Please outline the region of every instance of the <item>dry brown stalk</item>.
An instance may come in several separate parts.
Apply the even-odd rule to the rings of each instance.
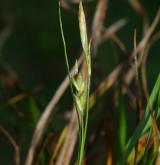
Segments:
[[[120,39],[120,37],[119,39],[116,35],[112,35],[111,38],[112,40],[119,48],[124,54],[127,54],[128,51],[126,47]]]
[[[92,47],[93,51],[92,52],[92,56],[95,56],[97,53],[97,49],[101,41],[103,33],[104,27],[104,22],[106,17],[106,13],[108,2],[108,0],[99,0],[98,4],[97,5],[96,11],[94,17],[92,25],[92,32],[91,36],[92,42]]]
[[[1,125],[0,127],[0,131],[9,141],[12,145],[15,151],[15,159],[14,157],[15,161],[15,165],[20,165],[20,150],[18,145],[11,135],[7,132],[9,131],[6,131]]]
[[[153,21],[153,22],[147,31],[145,35],[142,40],[141,40],[137,46],[137,47],[131,54],[130,58],[129,63],[131,63],[131,66],[127,73],[126,75],[125,73],[124,80],[126,85],[129,85],[134,77],[135,73],[135,68],[133,63],[130,62],[134,59],[135,54],[137,54],[137,64],[138,68],[139,68],[142,62],[142,57],[143,59],[144,54],[139,53],[146,48],[147,45],[156,27],[160,20],[160,8],[157,12],[157,13],[154,20]]]
[[[63,146],[59,154],[58,159],[56,163],[56,165],[69,165],[74,148],[77,138],[77,132],[78,128],[77,117],[76,111],[73,107],[71,120],[68,126],[68,130],[64,141]]]

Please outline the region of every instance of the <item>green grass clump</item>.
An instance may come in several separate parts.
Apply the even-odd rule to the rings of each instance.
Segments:
[[[149,140],[153,130],[151,120],[150,106],[154,107],[153,106],[158,99],[160,91],[160,75],[159,75],[154,87],[151,94],[148,105],[147,106],[142,118],[137,127],[134,133],[130,139],[127,145],[125,152],[122,157],[118,163],[118,165],[124,165],[128,158],[131,152],[134,148],[138,140],[141,136],[144,133],[150,129],[151,131],[149,134],[148,139]],[[154,112],[154,116],[156,117],[158,113],[158,109],[160,108],[156,108]],[[148,154],[145,154],[144,162],[145,161],[146,163],[147,155]],[[146,146],[147,146],[146,150],[148,150],[148,145],[149,141],[148,142]]]

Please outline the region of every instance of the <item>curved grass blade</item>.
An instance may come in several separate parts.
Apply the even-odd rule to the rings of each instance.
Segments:
[[[62,18],[61,17],[60,2],[59,3],[59,18],[61,33],[63,43],[64,51],[65,59],[67,70],[70,82],[70,85],[72,89],[72,87],[71,76],[70,71],[68,59],[67,50],[65,39],[63,29]]]

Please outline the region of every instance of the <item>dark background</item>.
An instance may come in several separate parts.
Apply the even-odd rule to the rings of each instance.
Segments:
[[[63,47],[60,32],[58,10],[58,0],[53,0],[0,0],[0,58],[1,62],[0,67],[0,125],[8,131],[18,143],[21,149],[22,165],[28,149],[32,133],[41,113],[64,78],[66,74],[66,69],[64,59]],[[133,32],[136,27],[137,33],[138,42],[142,37],[142,19],[133,9],[130,5],[127,0],[111,0],[108,7],[106,20],[105,23],[106,27],[121,18],[127,18],[128,22],[117,34],[125,44],[130,52],[133,48]],[[111,72],[115,66],[123,60],[124,56],[118,48],[109,40],[100,45],[96,58],[93,59],[93,63],[98,69],[98,81],[103,80],[107,74]],[[81,46],[79,34],[78,21],[77,14],[73,11],[62,9],[62,15],[64,31],[67,45],[70,64],[72,66],[75,60],[79,55],[81,51]],[[160,40],[154,44],[149,53],[147,64],[147,72],[149,83],[149,91],[151,90],[154,84],[160,70]],[[58,135],[67,121],[63,116],[71,107],[71,97],[68,90],[57,106],[54,119],[51,123],[50,129]],[[13,160],[14,150],[12,146],[4,136],[0,133],[0,165],[9,165],[13,164]],[[151,22],[154,18],[160,4],[160,0],[143,0],[141,2],[146,10]],[[22,93],[27,93],[27,96],[11,106],[8,102],[12,97]],[[97,1],[94,1],[87,4],[89,9],[89,16],[88,21],[91,22],[95,9]],[[3,36],[5,29],[8,36],[3,44]],[[37,110],[35,114],[31,113],[34,108]],[[77,5],[73,5],[74,9],[77,10]],[[3,67],[7,66],[7,72]],[[15,73],[12,76],[12,71]]]

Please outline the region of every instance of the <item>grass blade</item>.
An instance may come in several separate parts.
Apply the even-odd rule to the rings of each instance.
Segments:
[[[128,157],[135,145],[137,141],[141,135],[144,129],[146,124],[151,124],[151,121],[149,120],[150,114],[149,107],[149,103],[146,108],[146,110],[138,126],[133,135],[129,141],[125,152],[123,156],[118,163],[118,165],[124,165]],[[149,100],[151,106],[152,105],[153,105],[156,99],[159,94],[160,88],[160,75],[159,75],[156,83],[152,91],[152,93]]]

